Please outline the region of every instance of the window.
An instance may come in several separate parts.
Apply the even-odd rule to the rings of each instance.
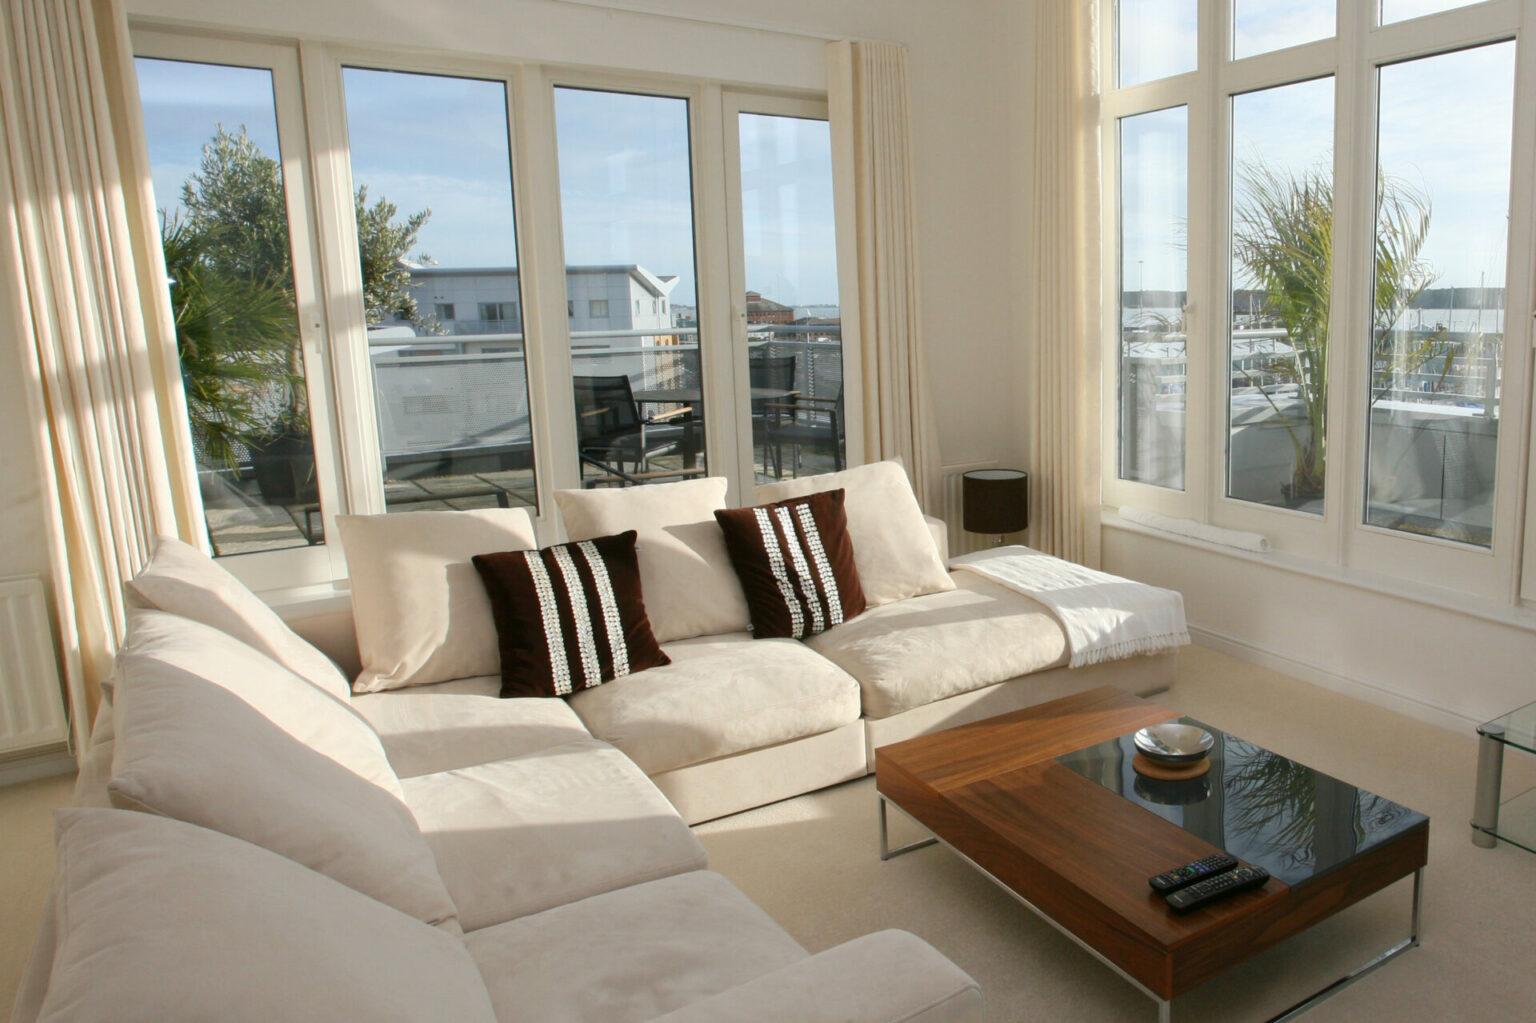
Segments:
[[[479,301],[479,320],[451,335],[419,314],[416,296],[425,285],[446,294],[518,287],[518,259],[508,131],[507,89],[504,82],[346,66],[343,80],[366,323],[390,325],[442,341],[401,351],[393,331],[369,330],[368,349],[373,382],[385,507],[392,511],[537,506],[528,381],[516,301]],[[431,111],[431,116],[401,116],[414,110]]]
[[[283,550],[322,542],[320,490],[311,409],[324,416],[323,382],[312,377],[298,322],[298,305],[314,296],[314,269],[290,236],[289,209],[306,205],[300,181],[302,142],[279,117],[272,69],[140,57],[136,63],[190,423],[208,534],[217,555]]]
[[[1536,552],[1520,510],[1536,485],[1523,435],[1504,421],[1527,422],[1532,398],[1529,319],[1505,311],[1531,308],[1533,195],[1517,173],[1536,149],[1536,121],[1517,112],[1516,65],[1528,5],[1510,0],[1376,0],[1364,6],[1321,0],[1234,0],[1202,5],[1206,19],[1195,27],[1189,3],[1123,0],[1111,9],[1117,67],[1106,69],[1101,118],[1108,145],[1103,203],[1104,331],[1105,374],[1103,488],[1106,502],[1263,534],[1276,550],[1346,577],[1397,577],[1503,604],[1516,592],[1536,601]],[[1198,31],[1214,31],[1231,49],[1201,44]],[[1188,29],[1189,37],[1167,47],[1154,41]]]
[[[826,119],[745,112],[737,115],[741,180],[741,217],[746,288],[754,293],[770,287],[781,310],[774,316],[754,315],[749,302],[746,344],[752,397],[752,440],[759,482],[794,474],[828,472],[845,465],[843,361],[831,155],[831,134]]]
[[[1187,274],[1183,253],[1183,233],[1187,215],[1187,109],[1177,107],[1121,119],[1120,126],[1120,322],[1122,339],[1118,355],[1120,478],[1178,490],[1184,487],[1185,440],[1186,342],[1183,319],[1187,296]]]
[[[1230,242],[1231,261],[1227,497],[1322,514],[1326,463],[1333,216],[1332,128],[1334,98],[1332,77],[1242,94],[1231,98],[1232,132]]]
[[[561,87],[555,90],[561,207],[568,286],[629,293],[638,288],[662,290],[694,302],[696,292],[689,100],[674,97]],[[697,476],[705,472],[704,431],[707,426],[699,338],[639,326],[640,298],[633,299],[635,324],[572,331],[571,353],[580,472],[584,480],[627,483],[656,482]],[[592,299],[589,310],[593,321],[609,317],[609,299]]]
[[[156,191],[170,230],[197,213],[201,245],[179,267],[173,300],[203,313],[183,321],[188,390],[210,537],[232,570],[257,591],[331,582],[348,571],[339,545],[326,543],[337,514],[529,505],[545,541],[555,537],[546,495],[558,489],[722,474],[739,497],[758,476],[745,334],[735,336],[728,311],[745,275],[740,239],[723,213],[741,208],[736,118],[744,101],[807,112],[825,136],[825,103],[726,91],[722,85],[523,63],[397,55],[313,40],[301,45],[259,44],[140,27],[134,34]],[[807,444],[803,459],[784,458],[785,474],[825,464]],[[860,455],[857,408],[839,459]],[[837,277],[822,276],[815,301],[839,302]],[[835,252],[822,209],[814,245]],[[817,326],[827,366],[837,333]],[[259,454],[281,462],[274,481]],[[624,422],[598,421],[615,409]]]
[[[517,319],[517,302],[490,302],[488,303],[480,303],[480,319],[488,324],[502,325],[515,324]]]
[[[1507,42],[1385,66],[1379,72],[1375,301],[1371,325],[1366,521],[1374,525],[1487,547],[1491,544],[1501,412],[1507,231],[1515,45]],[[1465,156],[1476,153],[1475,171]]]

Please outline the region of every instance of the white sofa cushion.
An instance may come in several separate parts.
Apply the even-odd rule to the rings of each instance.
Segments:
[[[398,798],[403,795],[376,733],[351,707],[225,633],[201,623],[159,611],[131,609],[126,644],[118,655],[115,687],[125,690],[153,662],[175,667],[215,683],[230,691],[300,742],[334,760]],[[113,699],[132,699],[125,691]]]
[[[644,602],[654,635],[659,643],[699,636],[744,631],[750,622],[746,600],[729,560],[723,535],[712,513],[725,507],[726,479],[713,477],[672,483],[615,489],[565,490],[554,494],[570,539],[583,540],[635,529]]]
[[[459,933],[456,910],[413,816],[400,800],[293,738],[233,694],[211,682],[162,663],[131,657],[122,669],[133,675],[122,683],[117,704],[113,772],[107,788],[114,806],[160,814],[227,834],[278,853],[418,919]]]
[[[75,809],[59,812],[59,851],[54,890],[58,939],[49,986],[40,1015],[42,1021],[114,1020],[123,1023],[159,1023],[175,1019],[267,1023],[272,1020],[493,1021],[495,1017],[483,982],[463,942],[267,850],[189,824],[137,812]]]
[[[471,562],[472,555],[535,548],[534,524],[526,508],[396,513],[362,516],[339,516],[337,521],[348,564],[354,617],[362,670],[353,687],[359,693],[493,674],[500,670],[499,650],[490,601]]]
[[[772,920],[724,878],[708,871],[697,871],[618,890],[466,935],[465,942],[483,975],[501,1023],[561,1021],[567,1023],[637,1023],[726,990],[764,974],[807,958],[807,953]]]
[[[288,627],[278,614],[206,553],[170,536],[159,536],[153,558],[137,576],[124,585],[130,605],[167,612],[199,621],[226,633],[257,650],[341,699],[351,690],[338,665]]]
[[[671,643],[664,648],[673,663],[573,695],[569,703],[594,735],[618,747],[650,774],[826,732],[860,717],[859,685],[846,672],[793,639],[753,640],[750,633],[741,632]]]
[[[704,867],[707,858],[701,845],[657,788],[622,754],[605,743],[586,738],[524,756],[463,769],[406,779],[402,786],[459,911],[461,924],[471,931],[613,889]]]
[[[969,572],[954,573],[955,588],[873,608],[858,618],[806,640],[807,646],[853,675],[861,687],[863,716],[881,718],[1016,677],[1067,663],[1066,634],[1051,613],[1040,603]]]
[[[500,676],[483,676],[424,686],[357,695],[352,706],[376,729],[396,775],[403,778],[462,768],[521,755],[591,736],[589,731],[564,699],[499,698]]]
[[[844,489],[848,534],[852,540],[859,581],[869,608],[909,597],[946,590],[954,586],[903,467],[896,461],[883,461],[822,475],[780,481],[757,488],[757,502],[767,503],[839,488]]]

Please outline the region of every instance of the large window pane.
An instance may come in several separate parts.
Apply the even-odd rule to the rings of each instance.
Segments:
[[[813,474],[841,469],[844,463],[843,379],[829,127],[825,120],[741,113],[739,119],[744,254],[754,459],[758,482],[787,475]]]
[[[1197,68],[1198,0],[1118,0],[1116,7],[1117,82],[1122,87],[1193,71]]]
[[[1500,402],[1515,45],[1512,41],[1383,67],[1379,73],[1380,114],[1374,322],[1370,392],[1367,523],[1484,546],[1490,545]]]
[[[583,486],[616,485],[673,480],[704,473],[704,412],[698,330],[690,160],[688,103],[682,99],[557,87],[555,95],[560,183],[576,419]]]
[[[536,505],[521,299],[509,151],[506,88],[501,82],[347,67],[344,74],[350,154],[361,259],[360,267],[388,511]]]
[[[140,57],[136,64],[192,435],[209,536],[216,555],[276,550],[319,541],[319,506],[301,346],[297,326],[292,263],[271,71]]]
[[[1323,512],[1333,218],[1332,132],[1334,93],[1331,77],[1233,97],[1230,382],[1227,495],[1235,499]]]
[[[1233,0],[1233,56],[1238,59],[1332,37],[1335,33],[1336,0]]]
[[[1187,108],[1179,107],[1120,119],[1120,268],[1119,475],[1124,479],[1175,489],[1184,487],[1186,348],[1183,312],[1187,299]]]

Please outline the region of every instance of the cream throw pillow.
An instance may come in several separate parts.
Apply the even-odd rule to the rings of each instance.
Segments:
[[[114,705],[132,699],[135,679],[153,676],[162,665],[177,668],[228,689],[298,741],[327,756],[397,798],[403,798],[400,785],[375,731],[349,704],[329,695],[264,655],[210,626],[163,612],[131,608],[127,641],[117,658]]]
[[[411,811],[397,799],[284,732],[242,700],[215,684],[167,664],[138,659],[116,705],[116,733],[108,791],[114,807],[158,814],[214,830],[276,852],[420,920],[460,933],[457,911]]]
[[[881,461],[833,473],[776,482],[756,488],[757,502],[767,503],[840,488],[844,489],[848,533],[853,543],[855,566],[869,608],[917,595],[955,589],[903,467],[896,461]]]
[[[217,1020],[233,1023],[269,1023],[274,1020],[367,1020],[371,1023],[495,1023],[487,989],[462,940],[420,922],[276,854],[222,834],[154,815],[106,809],[69,809],[56,814],[59,847],[53,895],[57,939],[52,972],[39,1017],[45,1023],[86,1020],[150,1023],[172,1020]]]
[[[346,698],[351,686],[339,668],[328,657],[290,629],[280,616],[205,552],[172,537],[160,535],[153,558],[137,576],[124,585],[130,605],[169,612],[207,624],[238,639],[339,698]]]
[[[644,602],[656,640],[662,643],[699,636],[746,631],[750,619],[745,597],[730,562],[723,534],[712,513],[725,507],[726,479],[709,478],[618,489],[565,490],[554,493],[568,534],[571,540],[585,540],[635,529],[638,533],[636,545]]]
[[[500,673],[500,655],[491,604],[470,558],[476,555],[536,548],[534,524],[526,508],[436,512],[415,512],[365,516],[340,516],[337,520],[349,567],[354,620],[362,666],[353,690],[363,693]]]

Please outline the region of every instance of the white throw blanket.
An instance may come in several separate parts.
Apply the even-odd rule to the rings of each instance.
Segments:
[[[1055,615],[1066,633],[1072,668],[1126,657],[1169,650],[1190,642],[1181,594],[1091,569],[1023,546],[1008,546],[972,553],[950,560],[951,569],[970,571],[1042,603]]]

